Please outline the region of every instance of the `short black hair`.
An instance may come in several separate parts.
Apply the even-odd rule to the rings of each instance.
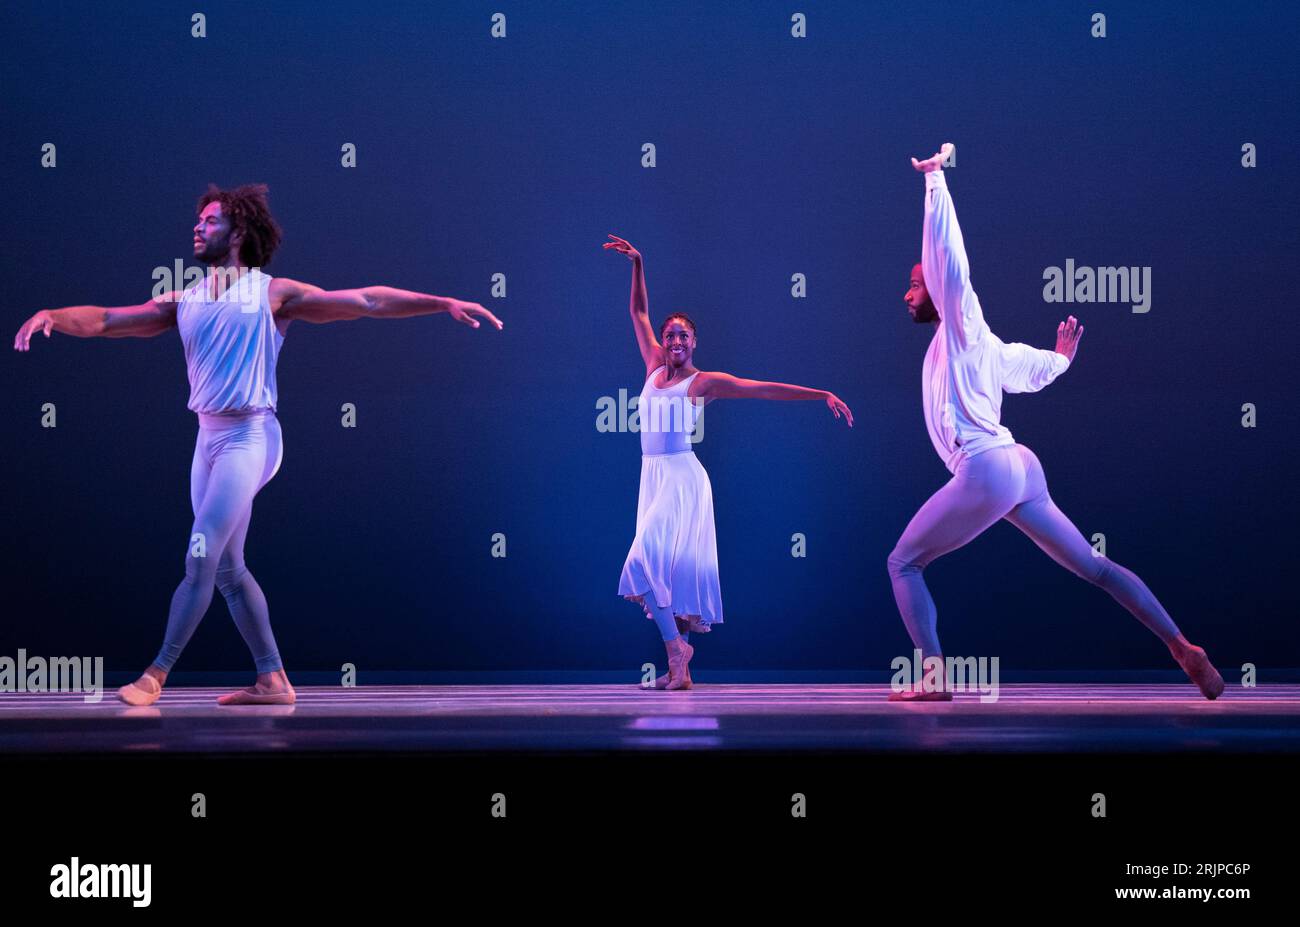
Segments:
[[[662,340],[664,331],[669,323],[675,319],[681,319],[690,329],[694,335],[696,332],[696,325],[685,313],[674,313],[666,318],[662,324],[660,330],[659,335]]]

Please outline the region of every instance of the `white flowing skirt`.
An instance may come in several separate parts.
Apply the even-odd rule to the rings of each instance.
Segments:
[[[673,454],[643,456],[636,523],[636,534],[623,567],[618,593],[625,598],[640,603],[652,618],[644,600],[649,594],[659,607],[670,607],[679,622],[701,633],[723,622],[711,485],[707,473],[692,451]]]

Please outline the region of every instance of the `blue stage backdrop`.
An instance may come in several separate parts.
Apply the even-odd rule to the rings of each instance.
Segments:
[[[1,231],[7,335],[39,308],[142,303],[157,269],[188,258],[195,200],[207,184],[267,183],[285,238],[268,271],[333,289],[381,284],[480,301],[505,321],[505,331],[471,330],[444,317],[290,326],[278,366],[284,466],[256,499],[246,558],[266,593],[286,667],[295,670],[628,671],[663,655],[652,625],[615,591],[634,528],[640,458],[637,434],[598,431],[598,402],[638,393],[644,377],[628,314],[629,261],[600,247],[613,232],[644,252],[653,322],[683,310],[698,322],[697,367],[834,390],[856,414],[851,431],[820,402],[717,402],[697,451],[714,487],[725,625],[698,643],[697,679],[714,670],[882,670],[910,648],[887,581],[886,558],[914,511],[949,476],[924,431],[920,370],[930,331],[909,321],[901,298],[920,247],[924,182],[907,160],[957,143],[948,177],[986,317],[1001,338],[1052,347],[1058,321],[1074,313],[1087,328],[1074,367],[1041,394],[1007,397],[1002,421],[1042,459],[1054,498],[1088,538],[1104,534],[1107,555],[1138,572],[1219,665],[1296,666],[1296,307],[1288,286],[1298,244],[1295,4],[1081,3],[204,3],[200,38],[187,5],[6,3]],[[176,331],[149,340],[42,338],[0,363],[6,502],[1,652],[104,656],[109,670],[139,670],[156,652],[190,537],[189,471],[196,430]],[[1103,593],[1064,571],[1004,522],[927,570],[948,654],[999,655],[1003,670],[1174,667],[1160,643]],[[1146,303],[1047,303],[1044,272],[1073,265],[1150,268]],[[218,594],[178,670],[243,670],[252,664]],[[342,428],[343,404],[355,404],[358,427]]]

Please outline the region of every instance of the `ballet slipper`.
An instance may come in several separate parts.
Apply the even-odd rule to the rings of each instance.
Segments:
[[[162,687],[156,678],[148,673],[144,673],[137,681],[121,687],[117,691],[117,695],[120,700],[132,706],[140,707],[152,705],[161,695]]]
[[[296,694],[283,671],[277,671],[276,675],[284,682],[286,689],[281,691],[270,691],[260,681],[253,686],[229,693],[218,698],[218,705],[292,705],[296,700]]]
[[[671,676],[667,673],[656,678],[654,686],[655,689],[664,689],[668,688],[668,684],[671,680]],[[686,684],[681,688],[689,688],[694,684],[689,673],[689,666],[684,669]]]
[[[667,690],[689,689],[692,684],[688,669],[689,662],[693,655],[694,649],[690,644],[683,641],[678,637],[671,641],[665,642],[668,657],[669,669],[669,680],[665,686]]]
[[[258,692],[254,686],[220,696],[216,701],[221,705],[293,705],[296,699],[296,693],[291,689],[286,692]]]
[[[1181,653],[1174,654],[1175,660],[1207,699],[1214,700],[1224,691],[1224,680],[1209,660],[1204,650],[1197,646],[1189,644]]]
[[[671,674],[667,673],[657,677],[654,684],[654,689],[666,689],[671,679]],[[679,632],[686,632],[689,628],[689,623],[678,616],[676,620]],[[691,688],[692,682],[689,672],[689,665],[684,669],[685,677],[685,685],[680,688]]]

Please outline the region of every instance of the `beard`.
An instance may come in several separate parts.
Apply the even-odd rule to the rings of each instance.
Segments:
[[[939,316],[933,303],[928,297],[924,304],[918,307],[913,318],[914,322],[918,324],[929,324],[938,320]]]
[[[202,251],[195,254],[195,259],[204,264],[211,265],[223,262],[228,257],[230,250],[229,237],[227,236],[218,241],[208,241],[203,243]]]

